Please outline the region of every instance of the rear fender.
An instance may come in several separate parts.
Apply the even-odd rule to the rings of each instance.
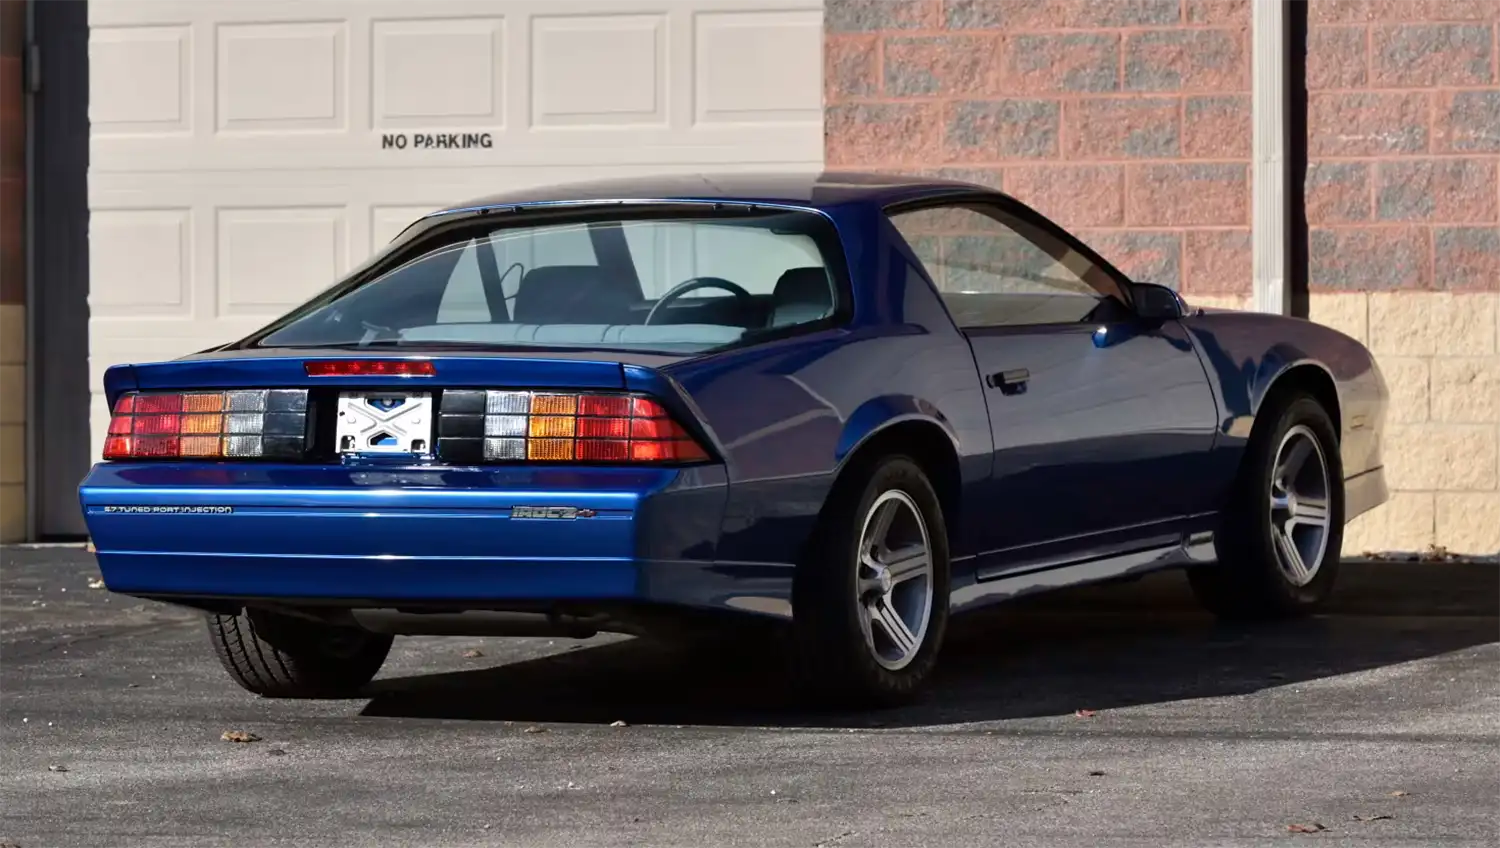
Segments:
[[[836,472],[842,472],[848,458],[863,444],[888,427],[908,421],[921,421],[937,425],[950,440],[956,453],[960,454],[958,437],[951,424],[937,407],[919,398],[908,395],[885,395],[870,399],[857,408],[845,423],[838,441],[835,456]]]

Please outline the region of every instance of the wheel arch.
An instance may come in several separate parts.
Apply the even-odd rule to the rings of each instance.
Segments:
[[[1270,420],[1285,401],[1286,397],[1299,392],[1306,393],[1318,401],[1328,413],[1333,422],[1335,431],[1342,437],[1343,418],[1338,385],[1327,367],[1313,360],[1304,359],[1293,363],[1284,365],[1266,382],[1265,387],[1260,393],[1255,409],[1251,436],[1252,440],[1267,427],[1271,426]],[[1261,414],[1269,409],[1271,415]]]
[[[1253,414],[1253,423],[1236,474],[1236,480],[1242,480],[1248,464],[1253,461],[1254,452],[1276,422],[1289,397],[1299,394],[1306,394],[1319,402],[1331,418],[1335,434],[1342,441],[1342,415],[1337,384],[1326,367],[1312,360],[1304,360],[1283,367],[1267,382],[1264,390],[1260,392]],[[1342,458],[1339,444],[1333,447],[1334,457],[1342,468]]]
[[[953,536],[960,516],[962,480],[957,441],[950,427],[939,417],[912,408],[904,412],[889,414],[867,428],[854,429],[859,413],[851,418],[840,441],[834,478],[815,525],[821,528],[830,506],[846,487],[857,484],[863,474],[875,460],[883,456],[904,455],[916,462],[929,479],[937,495],[949,537]]]

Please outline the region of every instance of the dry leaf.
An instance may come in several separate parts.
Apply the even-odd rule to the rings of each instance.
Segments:
[[[544,727],[532,725],[523,729],[522,733],[532,734],[548,732],[548,729]]]
[[[220,737],[224,741],[236,743],[250,743],[260,741],[260,737],[252,733],[232,730],[233,731],[225,731]]]
[[[474,649],[466,650],[462,655],[463,658],[479,658],[484,656],[481,650]]]
[[[1389,814],[1374,814],[1368,815],[1355,814],[1351,817],[1354,821],[1365,822],[1394,819],[1394,816]]]
[[[1305,823],[1298,823],[1291,824],[1286,827],[1288,831],[1294,833],[1315,833],[1327,830],[1325,826],[1317,822]]]
[[[1090,709],[1080,709],[1075,710],[1074,717],[1089,718],[1095,716],[1097,711]]]
[[[1432,545],[1418,555],[1418,560],[1422,562],[1446,562],[1457,558],[1443,546],[1438,545]]]
[[[612,722],[610,726],[613,727],[626,727],[628,726],[627,722],[621,720],[617,720]]]
[[[1396,790],[1388,793],[1390,797],[1404,797],[1410,794],[1406,791],[1402,790]]]

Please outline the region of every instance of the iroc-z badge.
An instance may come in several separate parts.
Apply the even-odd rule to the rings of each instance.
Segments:
[[[566,520],[595,517],[597,513],[595,509],[555,506],[516,506],[511,509],[511,518],[518,519],[553,519]]]

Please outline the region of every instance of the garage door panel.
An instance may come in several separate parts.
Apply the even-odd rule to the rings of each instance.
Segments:
[[[297,135],[307,131],[346,134],[350,126],[349,115],[348,55],[349,25],[344,21],[300,21],[269,23],[221,23],[215,28],[216,48],[215,134]]]
[[[489,193],[579,180],[669,172],[816,169],[822,164],[822,0],[290,0],[90,0],[90,368],[96,393],[110,363],[170,358],[242,337],[326,287],[431,209]],[[92,424],[97,452],[108,420],[96,395]]]
[[[282,205],[263,207],[219,208],[217,214],[216,317],[261,317],[268,320],[287,311],[311,293],[343,275],[350,267],[348,247],[348,219],[344,207]]]
[[[159,207],[150,208],[95,210],[90,217],[90,279],[110,279],[113,275],[128,273],[131,285],[93,288],[89,299],[90,315],[96,318],[135,316],[193,318],[192,259],[194,244],[191,209],[186,208]]]
[[[631,0],[570,3],[541,0],[482,3],[258,2],[216,3],[97,0],[91,39],[94,132],[91,154],[94,172],[349,167],[466,166],[493,162],[499,151],[520,165],[579,164],[620,157],[637,164],[803,160],[821,158],[821,10],[816,0],[756,2],[748,7],[711,0],[654,4],[647,10]]]
[[[442,19],[388,19],[372,21],[373,123],[378,130],[425,129],[435,120],[450,128],[479,127],[499,131],[506,124],[507,80],[506,20],[503,16]]]
[[[89,50],[90,88],[89,115],[92,137],[98,139],[127,135],[188,135],[192,129],[193,107],[192,99],[193,57],[192,28],[183,24],[172,25],[121,27],[97,30],[91,34]]]
[[[728,123],[733,125],[802,127],[813,123],[821,130],[822,90],[806,85],[806,80],[822,78],[822,16],[819,10],[767,10],[750,12],[705,10],[693,16],[693,123],[700,132],[709,133]]]

